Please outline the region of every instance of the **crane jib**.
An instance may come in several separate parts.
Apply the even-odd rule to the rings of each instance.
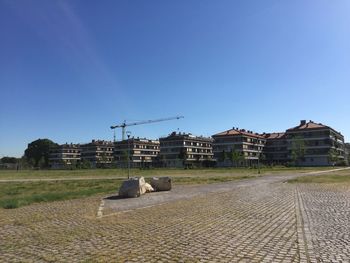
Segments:
[[[159,122],[164,121],[178,119],[184,118],[184,116],[174,116],[176,117],[165,118],[153,120],[149,120],[137,122],[131,123],[125,123],[125,122],[119,125],[111,126],[109,127],[112,129],[118,128],[122,128],[122,140],[126,139],[125,138],[125,128],[128,126],[132,126],[144,124]]]

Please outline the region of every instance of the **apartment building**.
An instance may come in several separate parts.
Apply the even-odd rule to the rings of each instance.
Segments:
[[[98,167],[111,164],[113,161],[113,151],[114,147],[113,142],[109,141],[99,140],[93,140],[89,143],[83,144],[81,146],[81,161],[84,162],[88,162],[90,163],[92,167]]]
[[[132,167],[136,167],[140,168],[151,167],[155,166],[158,159],[157,158],[159,154],[160,150],[160,144],[158,140],[154,140],[135,138],[129,138],[131,139],[115,142],[114,145],[114,158],[115,162],[118,167],[127,167],[127,161],[128,153],[129,151],[130,165]]]
[[[345,143],[345,160],[347,161],[345,161],[348,166],[350,163],[350,143]]]
[[[200,136],[195,136],[189,133],[180,133],[172,132],[169,136],[165,137],[159,139],[160,145],[160,156],[159,158],[162,165],[166,167],[181,167],[204,166],[208,166],[212,165],[213,161],[213,156],[212,145],[214,139]]]
[[[297,165],[306,166],[325,166],[339,164],[346,164],[344,138],[341,133],[328,126],[311,121],[307,122],[303,119],[298,126],[286,130],[286,134],[285,132],[289,160],[296,162]],[[296,146],[301,144],[303,145],[303,152],[297,159],[293,154],[295,151]]]
[[[78,164],[80,162],[81,154],[81,149],[79,144],[70,144],[66,143],[66,144],[59,145],[50,149],[49,159],[49,163],[50,167],[56,169],[63,168]]]
[[[262,161],[265,163],[272,165],[279,165],[277,164],[283,165],[289,162],[289,153],[287,148],[287,144],[286,133],[284,132],[277,132],[275,133],[264,133],[262,134],[266,140],[266,142],[263,148],[263,155]]]
[[[252,131],[243,129],[239,129],[234,127],[234,128],[216,134],[212,136],[214,140],[213,147],[213,152],[218,166],[232,166],[253,165],[258,163],[261,154],[266,141],[266,139],[261,135],[257,133],[253,133]]]

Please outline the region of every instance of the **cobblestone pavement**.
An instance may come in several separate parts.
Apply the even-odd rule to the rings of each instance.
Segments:
[[[96,213],[100,203],[100,197],[33,205],[13,210],[0,209],[0,262],[226,262],[295,262],[320,261],[349,262],[349,195],[350,189],[344,186],[328,185],[302,185],[283,183],[287,176],[274,176],[270,178],[251,179],[247,181],[206,186],[197,189],[200,194],[176,198],[165,203],[140,209],[135,205],[115,214],[119,210],[111,204],[104,210],[106,217],[97,218]],[[197,188],[184,186],[177,191],[183,194],[186,187],[192,192]]]
[[[309,253],[315,261],[322,262],[350,262],[350,185],[329,184],[309,185],[298,185],[298,190],[304,210],[304,218],[305,222],[304,226],[306,234],[307,241],[309,245]]]

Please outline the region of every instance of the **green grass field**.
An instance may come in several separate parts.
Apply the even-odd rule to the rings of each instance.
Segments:
[[[49,178],[53,179],[66,178],[113,177],[127,177],[127,169],[80,169],[78,170],[21,170],[17,171],[13,170],[0,170],[0,179],[18,179]],[[228,175],[253,174],[257,174],[257,169],[247,168],[222,168],[184,169],[178,169],[159,168],[155,169],[131,169],[131,176],[142,176],[146,177],[159,176],[203,176],[223,174]],[[311,171],[333,169],[329,167],[307,167],[303,168],[287,167],[265,167],[261,169],[261,174],[267,174],[285,172],[291,172],[295,171],[300,172],[307,172]]]
[[[63,181],[41,182],[0,183],[0,207],[5,208],[15,208],[28,205],[39,202],[47,202],[59,200],[64,200],[89,196],[96,194],[103,193],[116,192],[123,180],[89,180],[85,181]]]
[[[335,183],[350,184],[350,170],[346,170],[344,171],[340,171],[335,173],[312,176],[303,176],[287,181],[290,183]]]
[[[59,181],[22,182],[14,182],[0,183],[0,207],[7,209],[17,208],[23,206],[29,205],[33,203],[43,202],[47,202],[85,197],[100,194],[112,194],[117,192],[121,184],[124,179],[106,180],[100,180]],[[174,178],[174,184],[204,184],[222,182],[250,178],[254,178],[254,176],[241,174],[242,175],[222,176],[218,176],[182,177],[179,176]]]
[[[98,194],[112,194],[117,192],[124,178],[128,178],[126,169],[92,169],[90,170],[46,170],[36,171],[32,170],[14,171],[10,171],[0,170],[0,179],[50,179],[53,181],[17,182],[0,182],[0,208],[15,208],[41,202],[47,202],[92,196]],[[131,169],[131,176],[143,176],[147,179],[153,176],[172,176],[174,184],[204,184],[229,181],[242,179],[253,178],[260,176],[277,173],[289,173],[294,172],[303,173],[318,170],[326,170],[331,168],[290,168],[277,167],[273,168],[262,168],[259,175],[257,169],[235,168],[205,169],[192,169],[188,170],[180,169],[151,169],[147,170]],[[105,179],[109,177],[120,177],[116,179]],[[83,180],[68,180],[73,179],[79,178]]]

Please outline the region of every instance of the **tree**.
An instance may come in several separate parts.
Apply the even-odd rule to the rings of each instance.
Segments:
[[[239,163],[243,158],[243,156],[241,152],[234,150],[233,150],[230,152],[230,156],[229,156],[233,167],[233,165],[234,163],[237,168]]]
[[[102,152],[101,157],[99,161],[99,166],[102,168],[104,168],[108,166],[108,157],[106,152]]]
[[[303,137],[301,136],[295,136],[292,138],[291,149],[291,158],[294,164],[295,165],[299,165],[302,160],[304,159],[305,153],[305,142]]]
[[[229,158],[231,162],[231,166],[233,166],[235,164],[237,168],[237,164],[235,160],[236,160],[236,152],[233,148],[229,154]]]
[[[333,166],[336,165],[339,160],[339,154],[335,149],[331,148],[329,152],[328,157],[329,161]]]
[[[187,153],[187,148],[183,147],[185,148],[181,148],[180,152],[178,156],[178,157],[181,161],[182,159],[183,167],[186,167]]]
[[[78,168],[79,164],[78,166],[78,161],[76,160],[72,160],[71,159],[69,168],[72,170]]]
[[[30,161],[34,167],[49,167],[49,154],[50,148],[59,146],[58,145],[58,144],[48,139],[38,139],[28,144],[28,146],[26,150],[25,151],[24,155],[26,159]]]
[[[163,153],[162,155],[161,153],[160,158],[161,167],[166,167],[166,157]]]
[[[259,154],[258,152],[259,157],[259,161],[262,161],[260,162],[265,163],[266,159],[266,155],[264,153],[260,152]]]
[[[220,160],[221,162],[225,162],[226,159],[228,159],[228,154],[224,151],[226,150],[223,150],[220,156]]]
[[[0,162],[5,164],[6,163],[10,163],[14,164],[18,162],[18,159],[15,157],[8,157],[6,156],[2,158],[1,157]]]
[[[126,167],[125,168],[127,167],[128,157],[128,152],[127,150],[123,150],[121,153],[120,159],[122,167]]]
[[[152,166],[157,167],[166,167],[166,158],[164,154],[159,154],[153,159]]]
[[[92,168],[92,164],[91,161],[87,160],[88,159],[83,159],[80,163],[80,167],[83,169],[88,169]]]
[[[201,154],[200,156],[199,154],[195,156],[197,167],[200,167],[201,165]]]
[[[18,159],[19,167],[21,169],[26,169],[31,167],[30,163],[29,163],[27,158],[24,156],[22,156],[22,157]]]

